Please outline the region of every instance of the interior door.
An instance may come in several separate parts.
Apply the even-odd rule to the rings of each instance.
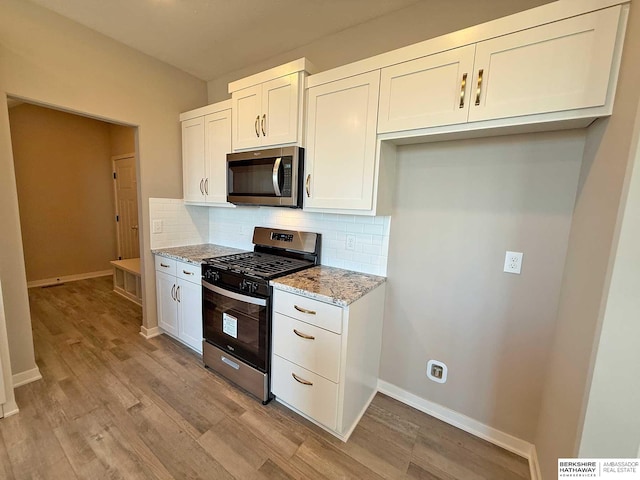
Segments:
[[[138,213],[136,168],[135,155],[122,158],[116,157],[113,161],[114,165],[115,179],[116,211],[118,243],[118,255],[120,259],[139,258],[139,234]]]

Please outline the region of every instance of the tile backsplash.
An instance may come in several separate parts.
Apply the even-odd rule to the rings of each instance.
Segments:
[[[190,206],[185,205],[182,199],[149,198],[150,240],[151,249],[207,243],[209,235],[209,221],[208,208],[204,207]],[[154,220],[162,222],[162,233],[153,233]]]
[[[253,248],[252,240],[253,227],[260,226],[316,232],[322,234],[321,264],[377,275],[386,275],[390,224],[390,217],[372,217],[303,212],[302,210],[282,208],[236,207],[238,208],[209,208],[209,242],[248,250]],[[353,235],[355,241],[354,250],[346,250],[347,235]]]

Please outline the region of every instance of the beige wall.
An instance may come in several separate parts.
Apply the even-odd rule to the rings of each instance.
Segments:
[[[319,40],[235,72],[231,72],[213,80],[208,83],[209,99],[211,103],[229,98],[227,83],[304,56],[313,63],[320,71],[329,69],[454,31],[505,16],[551,2],[551,0],[494,0],[488,1],[466,0],[431,0],[418,2],[406,8],[347,29]]]
[[[544,480],[557,478],[557,457],[573,457],[577,454],[596,345],[598,341],[604,303],[607,293],[614,236],[624,181],[631,156],[630,151],[636,112],[640,96],[638,85],[640,66],[637,59],[640,54],[640,9],[634,6],[631,10],[626,36],[616,100],[612,117],[598,121],[588,131],[580,183],[572,222],[568,256],[562,286],[554,348],[551,353],[536,441]]]
[[[640,446],[640,383],[638,373],[640,362],[640,349],[638,343],[640,336],[640,152],[640,107],[635,122],[635,136],[632,148],[635,152],[635,161],[631,164],[625,196],[623,214],[620,224],[620,230],[602,327],[578,456],[585,458],[634,458]]]
[[[127,126],[113,124],[109,124],[110,144],[111,150],[110,152],[111,156],[125,155],[126,154],[135,153],[136,149],[135,142],[135,128]]]
[[[544,375],[544,367],[553,336],[558,297],[584,144],[584,133],[579,131],[511,136],[401,147],[398,151],[398,174],[395,203],[391,224],[381,378],[412,393],[524,440],[533,441]],[[426,379],[426,363],[431,358],[447,363],[449,379],[443,386]],[[502,272],[506,250],[524,252],[521,276]]]
[[[149,250],[148,197],[181,197],[181,166],[179,113],[206,104],[206,86],[203,82],[101,35],[30,3],[19,0],[3,0],[0,18],[0,224],[4,230],[0,238],[0,277],[3,285],[13,374],[29,370],[35,367],[14,170],[5,94],[23,98],[127,125],[138,126],[139,167],[141,196],[144,278],[144,324],[149,327],[156,326],[155,289],[152,257]]]
[[[27,280],[32,281],[110,270],[109,261],[116,258],[116,231],[114,219],[114,200],[109,127],[108,123],[33,105],[23,104],[9,110],[11,133]]]

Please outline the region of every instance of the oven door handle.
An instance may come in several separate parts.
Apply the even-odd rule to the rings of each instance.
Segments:
[[[279,197],[283,195],[281,195],[281,191],[279,187],[279,180],[278,182],[279,172],[280,169],[282,158],[280,157],[275,160],[275,162],[273,167],[272,176],[272,180],[274,192],[276,197]]]
[[[211,284],[203,280],[202,283],[203,287],[207,288],[207,289],[226,297],[230,298],[255,305],[262,306],[267,306],[267,300],[240,294],[218,287]]]

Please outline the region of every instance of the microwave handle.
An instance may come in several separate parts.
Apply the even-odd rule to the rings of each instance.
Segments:
[[[277,158],[274,164],[272,174],[272,178],[273,186],[276,197],[280,197],[281,195],[281,191],[279,185],[278,178],[278,174],[280,169],[281,163],[282,158],[280,157],[278,158]]]

